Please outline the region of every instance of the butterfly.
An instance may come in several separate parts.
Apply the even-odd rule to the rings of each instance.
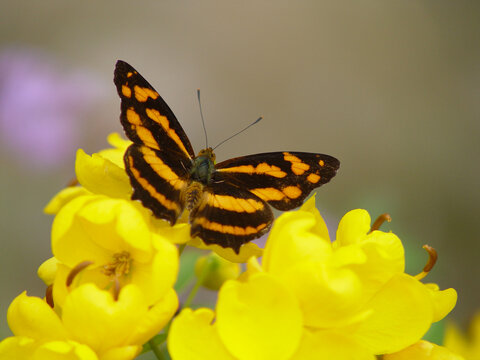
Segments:
[[[150,209],[155,217],[167,220],[174,225],[184,211],[188,209],[192,238],[198,236],[206,244],[217,244],[225,248],[231,248],[239,254],[241,245],[259,237],[268,231],[274,219],[271,207],[284,211],[300,206],[312,190],[328,182],[335,176],[340,164],[337,159],[329,155],[288,151],[263,153],[234,158],[215,164],[215,155],[210,147],[202,150],[196,155],[189,140],[173,112],[153,87],[129,64],[120,60],[115,64],[114,81],[121,100],[121,111],[120,120],[127,137],[133,142],[126,151],[124,157],[125,167],[133,189],[132,199],[141,201],[144,207]]]

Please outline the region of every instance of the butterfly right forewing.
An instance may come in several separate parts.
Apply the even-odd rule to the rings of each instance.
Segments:
[[[328,182],[335,176],[340,164],[337,159],[329,155],[300,152],[271,152],[240,157],[227,160],[216,165],[215,180],[227,182],[246,189],[279,210],[286,211],[300,206],[312,190]]]

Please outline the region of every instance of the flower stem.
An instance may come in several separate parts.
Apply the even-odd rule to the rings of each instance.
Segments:
[[[155,355],[155,357],[159,360],[165,360],[165,358],[162,353],[162,352],[157,346],[153,340],[150,340],[149,342],[151,349]]]
[[[181,256],[186,246],[186,244],[180,244],[178,250],[179,254],[179,258]]]
[[[197,280],[189,295],[184,303],[183,308],[186,308],[191,306],[191,304],[195,297],[200,287],[211,270],[214,263],[212,259],[207,257],[205,265],[197,279]]]

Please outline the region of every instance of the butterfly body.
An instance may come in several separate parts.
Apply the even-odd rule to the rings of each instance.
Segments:
[[[190,171],[191,176],[193,180],[198,181],[205,185],[208,185],[212,178],[212,174],[214,173],[215,169],[214,163],[215,159],[215,155],[213,152],[212,148],[208,148],[201,151],[197,157],[192,160],[192,167]]]
[[[223,247],[229,247],[238,253],[241,245],[260,236],[269,230],[273,220],[272,206],[280,210],[288,210],[299,206],[313,189],[329,181],[339,168],[339,161],[332,156],[321,154],[297,152],[276,152],[248,155],[216,163],[212,148],[202,149],[196,157],[188,139],[172,111],[150,84],[132,67],[123,61],[117,61],[114,79],[121,102],[121,122],[127,136],[133,143],[127,150],[124,157],[125,166],[134,191],[131,199],[137,199],[157,217],[167,220],[173,225],[186,209],[189,213],[192,237],[198,236],[207,244],[217,244]]]

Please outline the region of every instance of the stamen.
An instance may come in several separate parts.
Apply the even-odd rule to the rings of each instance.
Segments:
[[[424,245],[423,248],[424,249],[428,252],[429,256],[429,258],[422,272],[414,276],[417,280],[421,280],[426,277],[426,276],[433,268],[438,258],[438,254],[434,248],[428,245]]]
[[[79,182],[77,178],[74,178],[72,179],[68,182],[67,187],[73,187],[79,184]]]
[[[48,305],[52,308],[54,308],[53,293],[53,285],[49,285],[46,290],[46,293],[45,298]]]
[[[388,213],[385,213],[381,215],[376,219],[369,232],[370,233],[374,231],[378,230],[385,221],[390,222],[391,222],[392,218],[391,217]]]
[[[103,266],[103,271],[105,275],[109,276],[120,277],[129,273],[131,264],[130,253],[124,251],[120,253],[115,253],[113,256],[113,262],[109,264]]]
[[[119,277],[115,277],[114,282],[114,288],[113,293],[114,291],[113,297],[114,295],[114,300],[117,301],[119,297],[120,289],[120,282],[118,278]]]
[[[80,272],[93,263],[92,261],[85,261],[81,263],[80,263],[73,268],[70,272],[67,278],[66,282],[66,286],[69,287],[72,283],[74,279]]]

